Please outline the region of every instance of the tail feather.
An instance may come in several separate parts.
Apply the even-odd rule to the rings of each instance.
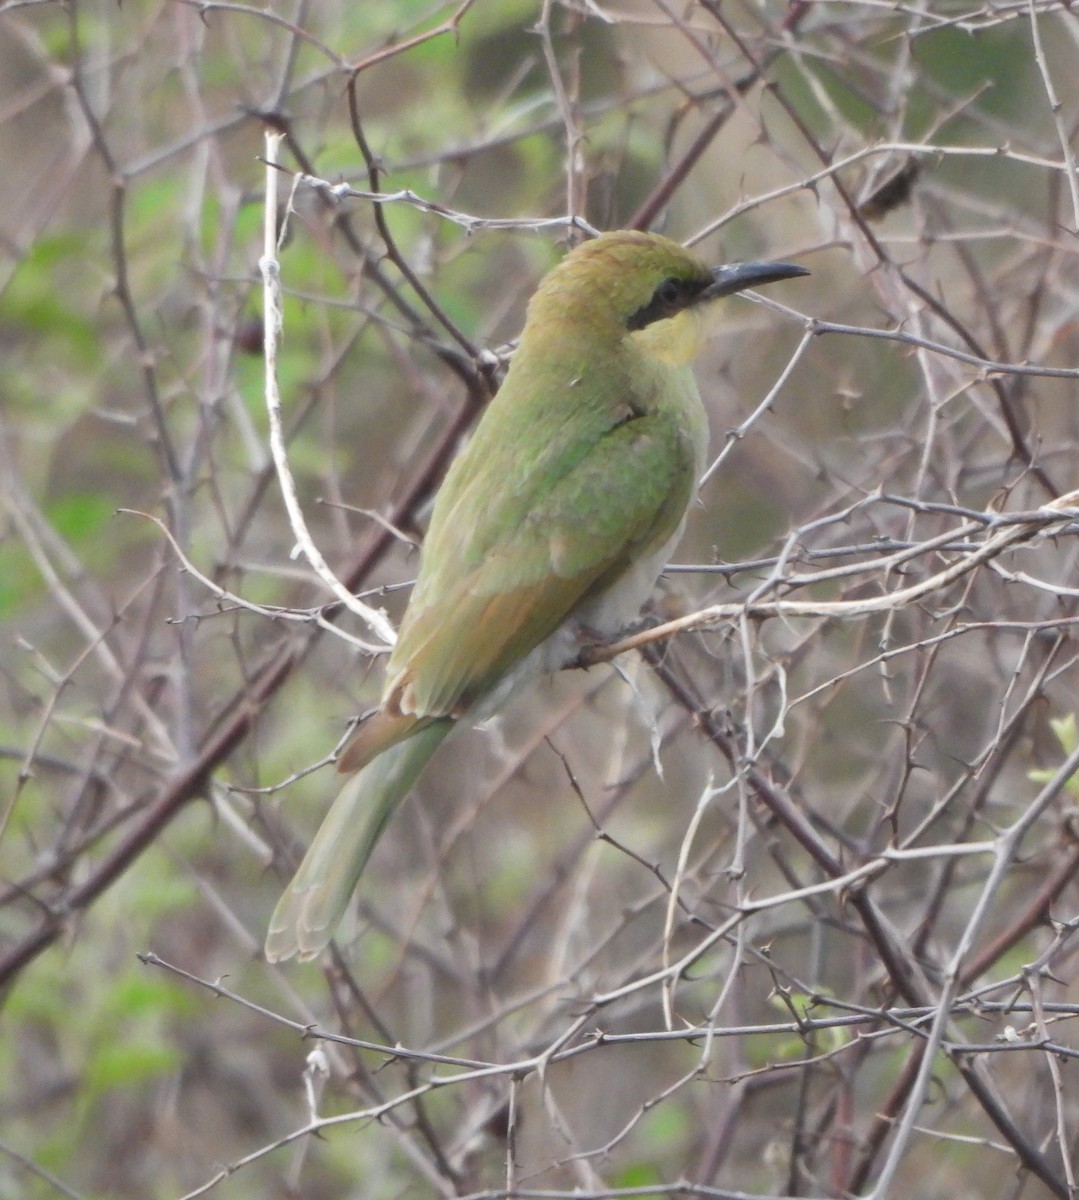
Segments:
[[[274,963],[297,955],[303,961],[315,957],[331,940],[359,878],[389,818],[414,785],[425,764],[456,723],[449,718],[425,724],[404,741],[391,746],[346,782],[334,801],[294,877],[280,899],[271,918],[265,945],[265,959]]]
[[[360,770],[394,745],[413,737],[416,733],[438,719],[403,714],[384,707],[377,710],[359,724],[355,732],[343,749],[337,763],[337,770],[342,773],[350,773]]]

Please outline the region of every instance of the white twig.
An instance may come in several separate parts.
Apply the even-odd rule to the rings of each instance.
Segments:
[[[894,1139],[868,1200],[882,1200],[893,1193],[890,1189],[908,1148],[915,1124],[934,1076],[939,1069],[937,1053],[945,1045],[945,1034],[953,1018],[953,1007],[958,996],[962,978],[961,969],[998,896],[1004,874],[1015,860],[1024,836],[1055,798],[1065,787],[1079,766],[1079,749],[1071,753],[1035,799],[1015,822],[1001,833],[994,845],[994,860],[976,902],[943,974],[943,983],[918,1074],[907,1098],[903,1113],[895,1128]]]
[[[1035,61],[1042,77],[1054,123],[1061,146],[1064,164],[1072,205],[1073,230],[1079,230],[1079,177],[1071,144],[1071,134],[1064,119],[1062,107],[1051,77],[1042,42],[1036,2],[1030,0],[1029,11]]]
[[[264,244],[260,267],[263,280],[265,392],[270,432],[270,448],[293,534],[308,563],[337,599],[364,622],[386,644],[360,643],[368,653],[382,653],[396,641],[395,631],[383,612],[364,604],[353,596],[330,569],[307,529],[288,464],[276,371],[277,352],[282,321],[279,263],[277,259],[278,239],[278,181],[277,156],[282,134],[266,131],[266,196],[264,214]]]
[[[734,619],[790,618],[809,617],[847,619],[875,613],[887,613],[908,606],[946,587],[984,563],[990,562],[1010,547],[1028,540],[1041,532],[1048,532],[1053,525],[1074,521],[1079,492],[1071,492],[1048,503],[1014,523],[1002,517],[1003,527],[970,553],[963,555],[935,574],[901,589],[855,600],[819,601],[767,600],[757,599],[760,589],[747,601],[714,605],[650,628],[599,648],[590,654],[589,662],[606,661],[626,652],[686,631],[712,628]]]
[[[800,343],[791,356],[786,366],[773,386],[750,416],[739,425],[728,433],[726,444],[702,476],[699,485],[701,489],[714,476],[730,453],[735,445],[756,422],[762,414],[770,409],[777,395],[789,378],[815,336],[815,329],[810,325],[806,330]]]

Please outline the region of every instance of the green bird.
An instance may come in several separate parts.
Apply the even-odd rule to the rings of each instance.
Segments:
[[[614,635],[638,616],[682,531],[706,458],[708,422],[690,366],[703,340],[701,313],[712,300],[752,287],[809,273],[802,267],[780,262],[742,263],[710,268],[675,242],[656,234],[624,231],[604,234],[573,249],[541,282],[528,307],[525,327],[504,382],[438,491],[414,589],[389,661],[380,708],[361,724],[339,759],[338,770],[354,774],[339,793],[271,919],[264,953],[270,962],[316,956],[331,939],[380,833],[435,751],[456,726],[488,718],[528,677],[572,663],[585,641]]]

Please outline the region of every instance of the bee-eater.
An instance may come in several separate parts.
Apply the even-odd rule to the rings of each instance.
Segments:
[[[563,667],[578,657],[583,642],[615,634],[636,617],[678,541],[705,462],[708,434],[706,416],[690,365],[703,340],[701,313],[713,300],[752,287],[809,273],[799,265],[756,261],[710,268],[671,239],[643,232],[611,232],[576,247],[543,279],[529,304],[524,329],[503,384],[440,486],[421,554],[418,578],[388,663],[380,708],[361,724],[339,759],[338,769],[353,776],[341,790],[271,918],[265,951],[268,961],[315,956],[330,940],[382,829],[442,741],[459,724],[485,719],[529,676]]]

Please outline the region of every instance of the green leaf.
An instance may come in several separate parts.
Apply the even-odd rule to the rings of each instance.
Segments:
[[[99,1045],[87,1063],[83,1076],[84,1087],[92,1096],[120,1087],[127,1087],[172,1072],[180,1066],[182,1059],[177,1049],[163,1038],[159,1040],[134,1041],[130,1038],[124,1037]]]
[[[1075,712],[1060,718],[1050,718],[1049,724],[1066,757],[1072,754],[1079,745],[1079,731]],[[1053,779],[1059,767],[1030,769],[1027,776],[1034,783],[1044,784]],[[1073,796],[1079,798],[1079,772],[1075,772],[1068,780],[1067,789]]]
[[[57,533],[72,545],[77,546],[99,533],[105,524],[110,521],[116,506],[103,494],[81,491],[66,494],[51,502],[46,510],[46,514]]]

